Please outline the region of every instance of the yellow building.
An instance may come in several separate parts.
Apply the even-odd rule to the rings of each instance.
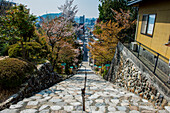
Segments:
[[[165,44],[166,42],[167,44],[170,39],[170,0],[133,0],[127,3],[130,6],[137,6],[138,8],[138,21],[136,33],[136,40],[144,45],[145,45],[150,48],[159,53],[163,56],[169,59],[170,57],[170,47],[166,46]]]

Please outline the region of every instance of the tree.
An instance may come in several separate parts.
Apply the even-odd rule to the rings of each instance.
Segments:
[[[58,61],[62,63],[66,63],[68,65],[72,65],[74,62],[75,64],[78,63],[78,59],[77,58],[79,55],[79,50],[74,48],[75,47],[71,46],[73,45],[66,42],[62,43],[63,46],[62,47],[60,53],[59,51]]]
[[[26,50],[24,46],[26,42],[28,42],[34,37],[35,33],[35,23],[36,17],[30,14],[29,13],[29,9],[26,8],[26,6],[20,4],[19,6],[15,6],[13,7],[8,11],[6,16],[1,16],[0,19],[0,32],[1,32],[0,36],[1,40],[6,40],[10,45],[18,42],[22,49],[22,56],[25,60],[27,57]]]
[[[33,41],[31,42],[26,42],[24,46],[24,47],[27,51],[29,59],[29,60],[34,61],[40,59],[46,52],[46,50],[42,48],[41,44],[37,42]],[[11,45],[7,48],[9,48],[8,52],[8,56],[11,57],[15,58],[20,57],[22,57],[22,49],[20,45],[16,43],[16,44]]]
[[[65,19],[62,17],[56,17],[55,19],[49,20],[43,20],[42,27],[46,32],[47,43],[49,44],[51,48],[49,48],[50,54],[51,52],[50,57],[51,57],[50,60],[53,65],[53,70],[55,66],[58,58],[58,54],[60,50],[61,46],[60,45],[60,41],[67,37],[73,37],[74,31],[74,30],[70,21],[66,19]]]
[[[0,3],[0,15],[3,16],[1,15],[6,15],[6,11],[10,9],[12,7],[13,3],[5,0],[1,0]]]
[[[117,11],[120,12],[120,8],[123,10],[128,10],[129,9],[126,4],[127,4],[126,0],[98,0],[101,2],[101,6],[100,3],[98,8],[99,12],[99,17],[100,21],[106,22],[112,20],[114,21],[114,15],[111,10],[112,9]]]
[[[73,24],[72,20],[76,14],[77,12],[77,8],[75,5],[72,9],[72,6],[73,0],[69,1],[65,1],[67,2],[62,6],[58,8],[62,11],[62,15],[63,14],[61,17],[57,17],[53,19],[51,19],[45,18],[47,19],[42,18],[42,24],[41,24],[43,29],[46,33],[46,36],[48,44],[52,47],[49,49],[51,54],[50,53],[51,60],[50,60],[53,65],[53,70],[55,66],[56,65],[60,49],[62,47],[60,43],[60,41],[63,41],[70,37],[73,39],[74,39],[74,36],[77,30],[79,30],[81,27],[78,28],[73,26]]]
[[[136,26],[136,20],[134,20],[131,14],[130,10],[125,11],[121,9],[120,8],[120,12],[119,12],[115,10],[111,9],[114,15],[115,21],[115,22],[119,24],[119,26],[123,26],[125,28],[120,31],[122,32],[119,32],[119,37],[121,37],[121,39],[125,40],[125,38],[127,35],[133,37],[134,37],[135,30]]]
[[[78,12],[77,7],[77,5],[76,5],[72,7],[74,0],[69,1],[67,0],[66,0],[65,4],[60,6],[60,7],[57,8],[62,12],[62,13],[65,18],[70,19],[73,23],[74,19],[74,18],[77,12]]]
[[[118,37],[118,33],[123,29],[123,27],[119,27],[119,25],[120,24],[116,23],[110,21],[106,23],[101,23],[96,26],[96,28],[93,33],[96,37],[98,40],[99,41],[92,40],[94,39],[90,40],[93,41],[89,43],[90,47],[89,46],[90,52],[93,56],[94,56],[97,64],[100,65],[111,62],[112,59],[114,55],[116,46],[117,46],[119,35]]]
[[[112,59],[114,55],[117,44],[120,39],[122,40],[126,34],[126,31],[130,28],[135,24],[135,21],[131,21],[130,11],[128,11],[126,12],[121,9],[120,10],[121,12],[119,13],[118,11],[114,10],[112,10],[115,15],[115,17],[114,15],[115,21],[102,22],[97,24],[94,29],[93,33],[96,37],[99,40],[97,41],[96,41],[92,39],[91,42],[90,44],[89,42],[90,48],[89,46],[90,51],[95,58],[97,62],[95,62],[99,65],[111,62]]]

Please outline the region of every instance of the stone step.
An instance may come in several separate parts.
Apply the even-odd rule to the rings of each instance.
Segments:
[[[170,113],[170,106],[165,106],[165,109],[167,113]]]
[[[86,71],[78,71],[77,74],[85,74],[85,72]],[[87,71],[86,73],[89,74],[96,74],[92,71]]]
[[[110,81],[106,81],[97,75],[93,74],[87,74],[86,88],[87,88],[85,93],[86,97],[85,101],[86,107],[86,112],[82,112],[82,100],[81,89],[84,88],[85,74],[77,74],[73,76],[44,90],[41,91],[32,97],[26,98],[16,104],[12,105],[8,108],[2,111],[0,111],[0,113],[35,113],[48,113],[51,111],[57,113],[66,113],[70,112],[75,113],[109,113],[107,112],[114,113],[155,113],[155,111],[159,111],[156,113],[166,113],[166,111],[169,111],[169,106],[165,107],[165,110],[161,110],[155,109],[153,105],[148,101],[133,93],[128,91],[127,90],[109,82]],[[82,73],[85,72],[83,69],[78,71]],[[92,70],[88,69],[90,71],[86,71],[89,73],[93,72]]]

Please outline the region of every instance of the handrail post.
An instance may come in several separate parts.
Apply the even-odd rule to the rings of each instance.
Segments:
[[[85,111],[85,94],[86,86],[87,76],[86,67],[84,66],[82,67],[85,67],[85,78],[84,87],[85,88],[81,89],[82,93],[82,97],[83,107],[83,111]]]
[[[131,39],[132,38],[128,37],[129,39],[128,48],[130,48]]]
[[[156,61],[154,69],[154,72],[153,73],[155,74],[158,62],[159,56],[161,54],[157,53]]]
[[[141,45],[141,43],[139,43],[138,55],[137,57],[139,58],[140,49]]]

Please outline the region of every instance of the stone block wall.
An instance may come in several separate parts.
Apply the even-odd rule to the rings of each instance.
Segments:
[[[121,57],[119,68],[120,68],[118,72],[117,73],[116,78],[116,82],[119,86],[124,87],[131,92],[135,93],[136,94],[145,99],[150,100],[155,106],[159,107],[163,107],[168,104],[168,101],[165,99],[163,93],[162,95],[153,84],[151,80],[149,79],[149,75],[146,73],[142,73],[139,69],[133,62],[132,60],[128,59],[125,60]]]
[[[117,83],[119,86],[124,87],[128,90],[152,102],[155,106],[159,107],[163,107],[168,104],[170,104],[170,89],[161,82],[147,67],[120,42],[119,42],[113,59],[111,65],[111,67],[107,75],[107,76],[104,77],[105,79],[114,83]]]
[[[22,84],[19,92],[13,95],[8,99],[5,102],[1,103],[0,104],[0,110],[1,110],[27,97],[31,96],[36,93],[53,85],[56,83],[60,82],[60,81],[64,80],[63,77],[52,71],[52,67],[50,63],[48,62],[44,64],[42,64],[37,66],[37,74],[33,75],[26,83]]]

